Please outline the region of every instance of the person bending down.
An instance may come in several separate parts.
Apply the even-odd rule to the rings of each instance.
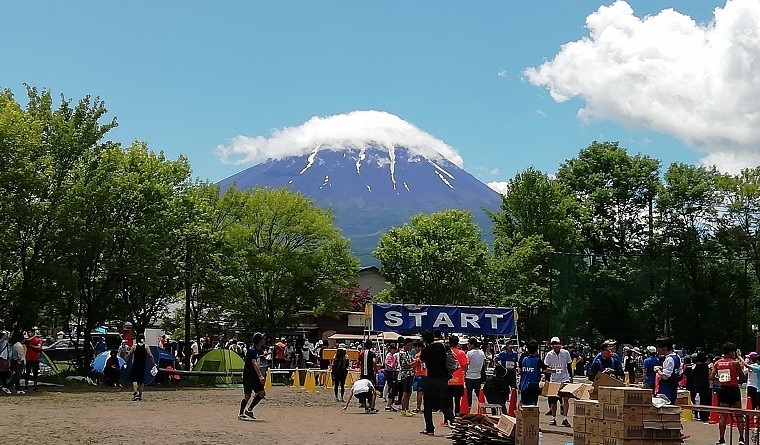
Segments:
[[[379,411],[375,409],[376,395],[376,391],[374,386],[370,380],[366,379],[359,379],[352,386],[348,400],[347,399],[346,404],[341,410],[346,411],[354,395],[360,401],[365,408],[365,414],[373,414]]]

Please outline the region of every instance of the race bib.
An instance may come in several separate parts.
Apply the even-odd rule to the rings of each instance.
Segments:
[[[731,381],[731,375],[730,370],[718,370],[717,374],[718,376],[718,381],[721,383],[727,383]]]
[[[506,362],[505,365],[506,365],[506,369],[514,369],[515,367],[515,363],[513,362]]]
[[[556,374],[561,374],[563,372],[563,368],[561,367],[557,367],[553,369]]]

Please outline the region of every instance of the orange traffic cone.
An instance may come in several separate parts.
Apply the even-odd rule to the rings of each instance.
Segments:
[[[515,388],[514,387],[511,391],[509,399],[508,414],[509,416],[514,417],[516,412],[517,406],[517,392]]]
[[[470,408],[468,402],[467,396],[465,395],[461,397],[460,402],[460,414],[464,415],[469,414],[470,414]]]
[[[484,415],[487,414],[485,406],[486,403],[483,389],[481,388],[479,392],[478,399],[478,414]]]
[[[711,424],[716,424],[719,422],[720,418],[719,414],[715,411],[711,411],[710,414],[708,422]],[[718,406],[718,400],[717,393],[713,392],[712,397],[711,406]]]

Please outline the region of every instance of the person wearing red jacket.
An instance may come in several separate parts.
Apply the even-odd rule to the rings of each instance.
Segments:
[[[36,328],[27,330],[27,337],[24,342],[26,349],[25,357],[26,361],[25,374],[25,390],[28,391],[29,387],[30,376],[33,376],[34,383],[33,388],[34,392],[38,390],[38,379],[40,359],[43,343],[40,337],[37,335]]]

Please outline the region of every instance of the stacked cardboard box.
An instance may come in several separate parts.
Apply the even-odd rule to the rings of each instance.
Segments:
[[[670,406],[660,408],[652,407],[651,390],[625,387],[598,387],[598,400],[575,401],[575,414],[573,418],[574,438],[574,445],[673,445],[680,444],[680,407]]]
[[[520,406],[517,410],[516,414],[515,437],[515,441],[517,445],[539,445],[539,406]]]

